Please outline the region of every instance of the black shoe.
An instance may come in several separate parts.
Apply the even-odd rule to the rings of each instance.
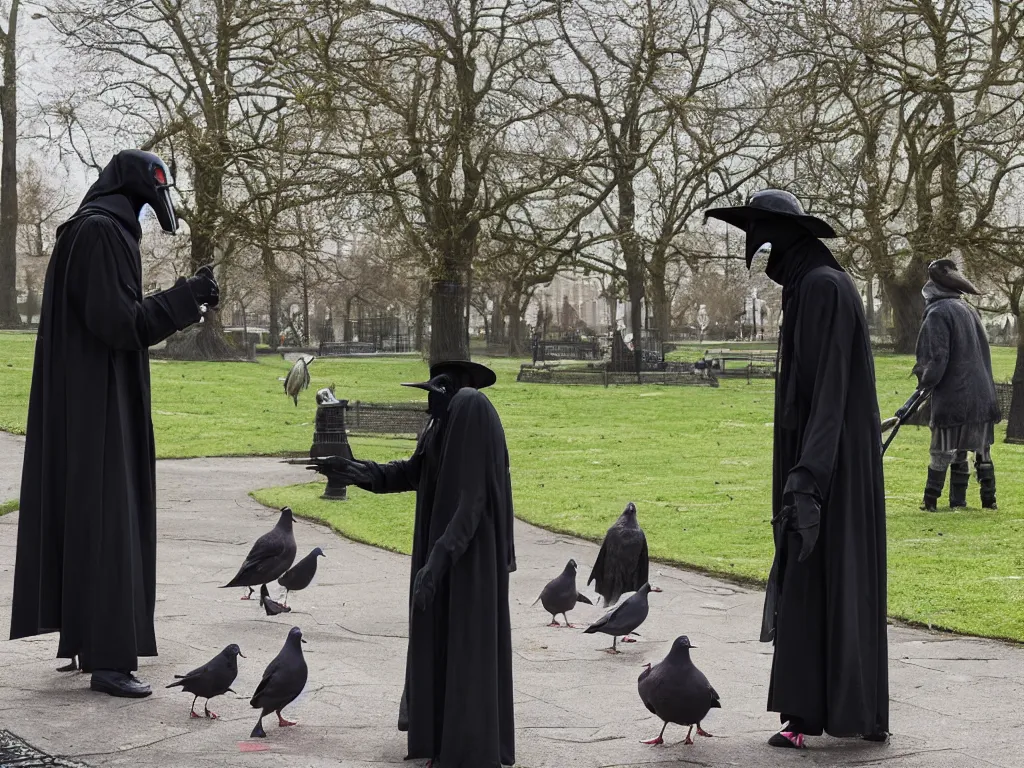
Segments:
[[[878,733],[863,735],[862,739],[866,741],[880,743],[887,743],[889,740],[889,734],[883,731]]]
[[[993,462],[976,462],[976,469],[979,482],[981,489],[981,502],[984,509],[996,510],[996,481]]]
[[[919,508],[923,511],[936,511],[938,498],[940,497],[945,483],[946,472],[934,470],[929,466],[922,506]]]
[[[143,698],[151,695],[152,691],[149,685],[139,680],[133,674],[110,670],[97,670],[92,673],[91,684],[91,690],[117,697],[130,698]]]

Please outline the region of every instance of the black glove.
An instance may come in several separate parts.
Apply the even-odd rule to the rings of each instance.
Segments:
[[[895,415],[902,423],[916,411],[923,401],[924,397],[922,390],[917,390],[897,411]]]
[[[812,493],[791,492],[784,495],[783,504],[783,513],[786,529],[798,533],[801,539],[801,549],[798,558],[798,562],[804,562],[813,552],[819,533],[821,508],[820,503]]]
[[[312,460],[307,469],[331,475],[344,485],[364,486],[369,487],[372,483],[372,473],[360,462],[340,456],[332,456],[320,459]]]
[[[192,278],[188,279],[187,283],[192,293],[194,299],[198,305],[207,305],[211,310],[219,304],[219,287],[211,267],[207,265],[200,268]]]
[[[417,572],[414,582],[413,589],[413,602],[414,608],[421,611],[425,610],[432,605],[436,591],[436,579],[433,571],[428,563]]]

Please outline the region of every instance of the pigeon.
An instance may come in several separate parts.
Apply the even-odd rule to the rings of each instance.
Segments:
[[[661,592],[661,589],[652,587],[649,583],[645,583],[638,591],[584,630],[585,634],[602,633],[612,635],[614,644],[606,651],[613,654],[621,653],[616,649],[616,639],[618,635],[623,635],[623,642],[636,642],[628,638],[646,619],[649,611],[648,598],[648,592]]]
[[[237,656],[245,658],[237,644],[231,644],[226,647],[216,656],[204,665],[184,675],[175,675],[176,681],[165,687],[180,687],[185,691],[194,695],[190,713],[190,718],[199,718],[194,709],[196,700],[200,697],[206,699],[204,706],[205,718],[217,719],[218,715],[210,711],[208,707],[210,699],[228,692],[234,692],[231,687],[238,675]]]
[[[310,585],[317,571],[317,558],[325,555],[320,547],[316,547],[306,556],[299,561],[278,579],[278,583],[286,589],[285,606],[287,606],[288,591],[301,591]]]
[[[296,555],[296,544],[292,530],[293,514],[289,507],[283,507],[277,524],[274,529],[257,539],[235,577],[222,588],[243,586],[249,588],[247,596],[243,600],[251,599],[255,586],[269,583],[281,577],[291,565]]]
[[[279,727],[287,727],[297,724],[282,718],[281,711],[295,700],[305,687],[308,676],[308,670],[300,644],[306,642],[302,637],[302,631],[297,627],[292,627],[282,649],[272,662],[267,667],[250,703],[252,707],[261,710],[261,715],[249,738],[266,738],[262,723],[264,717],[271,712],[275,712],[279,719]]]
[[[539,600],[545,609],[552,615],[552,622],[547,626],[552,627],[562,627],[557,620],[557,614],[561,613],[565,619],[565,627],[574,628],[567,618],[567,611],[573,609],[577,602],[593,605],[592,601],[584,595],[578,592],[575,581],[577,572],[577,564],[575,560],[570,559],[561,574],[546,585],[533,605]]]
[[[311,355],[309,356],[300,356],[289,372],[284,381],[284,390],[286,394],[292,398],[297,408],[298,397],[301,392],[309,387],[310,383],[310,375],[307,367],[316,359]]]
[[[635,504],[630,502],[615,523],[608,529],[587,584],[596,582],[596,590],[602,597],[606,606],[614,605],[624,593],[639,590],[642,585],[648,582],[649,561],[646,538],[637,521]]]
[[[281,604],[271,599],[266,584],[261,586],[260,597],[260,603],[264,608],[268,616],[272,616],[291,611],[289,607]]]
[[[694,744],[691,735],[695,724],[698,735],[712,737],[701,726],[701,721],[706,718],[711,708],[721,708],[719,696],[705,676],[690,660],[690,649],[697,647],[691,645],[687,636],[680,636],[675,640],[669,653],[663,661],[652,667],[649,663],[638,679],[638,691],[641,699],[649,711],[665,722],[659,736],[641,743],[652,745],[663,744],[663,734],[669,722],[690,727],[683,744],[690,745]]]

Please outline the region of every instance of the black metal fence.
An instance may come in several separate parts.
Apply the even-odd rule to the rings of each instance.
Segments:
[[[616,371],[605,365],[580,365],[564,364],[547,366],[523,364],[516,380],[525,383],[573,385],[610,386],[649,384],[676,386],[696,386],[719,387],[718,381],[712,373],[704,367],[689,363],[665,363],[660,370],[628,371]]]
[[[348,404],[346,416],[346,426],[349,434],[386,435],[417,438],[425,427],[429,418],[426,409],[426,404],[378,404],[355,401]]]

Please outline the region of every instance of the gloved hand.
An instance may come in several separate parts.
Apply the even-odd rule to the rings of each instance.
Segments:
[[[783,515],[786,520],[786,528],[799,534],[801,541],[801,549],[798,558],[798,562],[804,562],[813,552],[819,534],[821,510],[820,503],[812,493],[791,492],[784,495],[783,504]]]
[[[902,422],[916,411],[923,399],[923,394],[921,390],[917,390],[896,412],[896,417]]]
[[[307,469],[324,473],[329,473],[345,485],[368,486],[372,483],[372,474],[361,462],[340,456],[332,456],[327,458],[312,460]]]
[[[219,302],[219,287],[211,267],[207,265],[200,268],[193,277],[188,279],[187,283],[197,304],[206,305],[211,309],[215,308]]]
[[[434,573],[429,563],[424,566],[418,571],[414,580],[413,591],[413,605],[415,609],[421,611],[425,610],[432,605],[436,591],[436,581]]]

